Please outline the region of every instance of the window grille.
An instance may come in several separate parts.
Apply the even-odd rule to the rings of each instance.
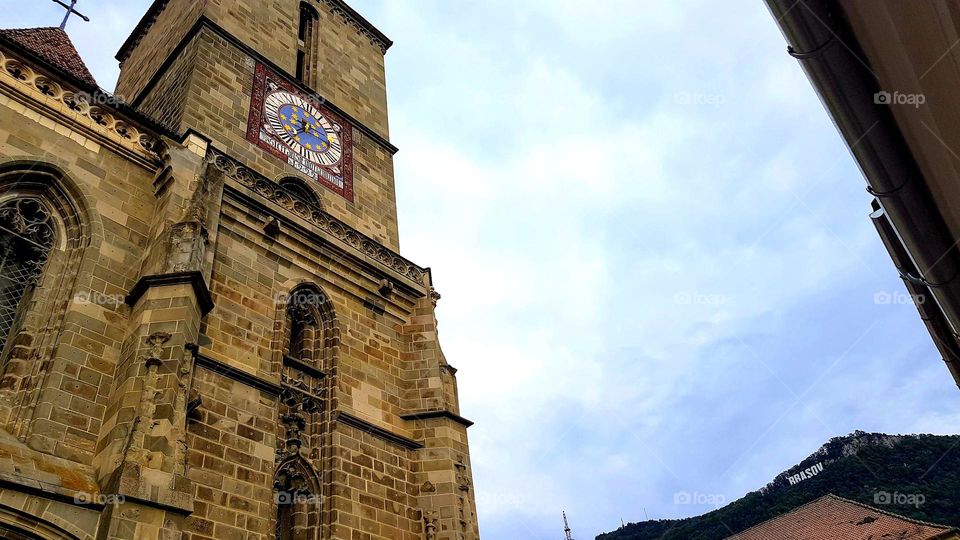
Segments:
[[[21,305],[29,293],[38,283],[54,242],[54,230],[51,217],[39,201],[32,199],[15,199],[0,206],[0,347],[4,346],[17,320]]]

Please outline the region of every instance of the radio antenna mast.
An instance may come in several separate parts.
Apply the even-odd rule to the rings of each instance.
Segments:
[[[565,540],[574,540],[572,536],[572,531],[568,523],[567,515],[566,515],[565,510],[563,513],[565,537]]]

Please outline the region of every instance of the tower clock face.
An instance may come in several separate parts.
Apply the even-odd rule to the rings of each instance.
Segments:
[[[335,192],[350,202],[354,201],[354,171],[353,124],[342,116],[321,98],[262,64],[256,63],[246,135],[248,141],[293,168],[300,174]]]
[[[296,95],[286,91],[281,90],[269,94],[264,101],[265,119],[274,135],[296,153],[315,164],[336,169],[343,156],[343,145],[340,135],[340,129],[307,101]]]

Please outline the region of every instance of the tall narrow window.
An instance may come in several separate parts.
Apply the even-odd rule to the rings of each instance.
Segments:
[[[300,4],[300,15],[298,37],[298,44],[296,76],[299,80],[311,86],[315,84],[314,78],[317,67],[316,51],[318,50],[319,26],[319,13],[305,1]]]
[[[30,293],[40,277],[54,241],[54,231],[50,215],[38,200],[25,198],[12,200],[0,206],[0,350],[5,349],[6,342],[20,315],[21,307],[29,301]]]
[[[290,323],[290,339],[287,349],[288,355],[302,361],[312,364],[314,360],[314,350],[317,331],[317,321],[309,305],[299,304],[291,304],[288,312]]]
[[[325,443],[331,421],[329,399],[332,377],[339,340],[336,318],[330,298],[318,287],[312,284],[301,284],[288,293],[281,315],[283,322],[276,327],[279,347],[282,351],[282,360],[279,366],[281,389],[277,405],[278,411],[276,464],[274,487],[276,518],[275,540],[304,540],[320,538],[321,519],[323,510],[321,472],[329,455]]]

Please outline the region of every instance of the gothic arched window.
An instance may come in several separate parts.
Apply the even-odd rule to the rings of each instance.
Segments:
[[[336,327],[333,306],[328,296],[314,285],[305,285],[295,289],[289,294],[285,308],[286,322],[281,343],[283,354],[321,369],[327,369],[333,366],[328,365],[335,354],[339,341],[339,333]]]
[[[303,181],[298,178],[292,177],[288,177],[280,180],[279,184],[283,188],[292,196],[305,203],[322,209],[322,205],[315,192],[306,185]]]
[[[306,540],[316,538],[319,527],[319,482],[312,468],[299,455],[282,462],[274,477],[274,491],[277,508],[275,540]]]
[[[29,303],[30,294],[40,278],[54,242],[55,234],[51,216],[40,201],[32,198],[17,198],[0,205],[0,350],[6,350],[8,339],[22,315],[23,306]]]
[[[278,305],[277,344],[283,357],[279,365],[282,390],[278,399],[277,467],[274,479],[274,490],[276,497],[276,540],[312,540],[319,537],[321,514],[321,476],[317,467],[325,458],[324,435],[331,419],[328,399],[339,341],[335,312],[329,297],[315,284],[303,284],[290,291],[284,304]]]
[[[301,2],[300,8],[296,73],[297,79],[311,86],[314,84],[314,75],[316,68],[316,52],[319,47],[319,13],[306,2]]]

